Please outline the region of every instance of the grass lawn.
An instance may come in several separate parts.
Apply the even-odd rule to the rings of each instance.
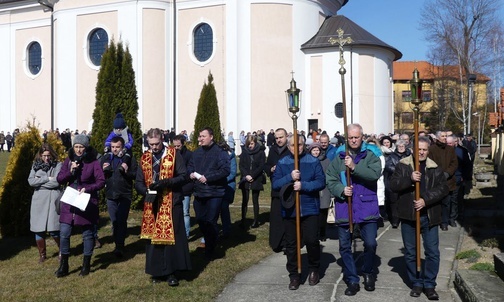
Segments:
[[[47,252],[48,258],[43,264],[38,264],[38,253],[33,236],[0,239],[0,301],[212,301],[235,275],[272,253],[268,243],[268,225],[270,194],[268,182],[268,189],[260,194],[260,216],[261,226],[256,229],[243,230],[237,226],[240,219],[241,191],[237,190],[235,202],[231,207],[232,225],[232,236],[221,241],[217,251],[222,257],[207,264],[203,261],[203,250],[198,248],[201,235],[196,225],[191,228],[190,249],[193,270],[179,274],[180,286],[172,288],[165,284],[152,284],[144,271],[145,265],[145,242],[139,239],[141,211],[131,211],[128,221],[129,236],[126,240],[127,251],[124,258],[119,260],[112,253],[114,246],[111,234],[111,227],[107,213],[101,213],[100,229],[99,234],[103,247],[95,250],[92,260],[91,274],[85,277],[78,276],[82,262],[82,237],[77,233],[71,237],[70,276],[57,279],[54,274],[58,266],[57,254],[58,250],[52,239],[48,240]],[[0,152],[0,179],[3,175],[7,156]],[[252,209],[248,212],[249,226],[252,222]],[[193,208],[190,215],[194,217]]]
[[[8,162],[9,156],[12,153],[6,152],[0,152],[0,184],[2,183],[3,177],[5,174],[6,167]]]

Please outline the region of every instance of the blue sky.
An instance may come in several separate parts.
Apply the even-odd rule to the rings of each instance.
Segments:
[[[384,42],[399,50],[404,55],[399,61],[418,61],[427,60],[428,45],[423,37],[423,32],[419,30],[420,11],[421,11],[424,1],[400,0],[351,0],[342,8],[337,13],[345,16]]]

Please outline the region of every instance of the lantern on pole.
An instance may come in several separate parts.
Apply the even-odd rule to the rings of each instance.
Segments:
[[[301,90],[297,88],[296,83],[293,77],[293,71],[292,74],[292,78],[290,83],[290,87],[286,91],[287,104],[289,115],[293,121],[294,149],[294,170],[299,170],[299,155],[297,127],[297,121],[298,117],[297,115],[300,110],[300,96]],[[295,191],[295,201],[296,223],[296,231],[297,253],[297,259],[298,273],[301,274],[301,244],[300,221],[300,196],[299,191]]]

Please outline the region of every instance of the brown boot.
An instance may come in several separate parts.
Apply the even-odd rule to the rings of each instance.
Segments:
[[[39,263],[43,263],[45,261],[46,257],[46,243],[45,239],[40,239],[36,240],[36,241],[39,253]]]
[[[60,244],[60,237],[53,237],[54,240],[57,245],[58,249],[58,261],[62,260],[61,259]]]

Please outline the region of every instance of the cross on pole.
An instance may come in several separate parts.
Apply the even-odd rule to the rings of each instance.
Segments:
[[[337,29],[338,38],[331,37],[328,41],[331,45],[338,44],[340,53],[339,64],[341,66],[339,70],[339,74],[341,75],[341,87],[342,93],[343,115],[344,131],[347,140],[348,138],[348,130],[346,106],[345,80],[344,76],[346,72],[345,67],[344,69],[345,61],[343,55],[344,48],[342,47],[346,44],[350,44],[354,41],[349,37],[344,38],[344,32],[342,28]],[[353,234],[353,217],[352,200],[352,196],[347,196],[348,210],[349,232]],[[351,187],[351,176],[350,169],[346,166],[346,177],[347,181],[346,186]],[[348,143],[345,143],[345,150],[346,156],[350,155],[348,148]]]
[[[345,38],[344,37],[344,30],[340,27],[337,31],[338,37],[337,39],[333,37],[329,38],[328,42],[332,45],[337,44],[338,44],[340,53],[339,65],[341,66],[340,70],[340,74],[344,74],[346,71],[344,67],[345,63],[346,63],[344,59],[343,54],[344,50],[343,49],[344,45],[349,44],[350,44],[354,41],[349,36]]]

